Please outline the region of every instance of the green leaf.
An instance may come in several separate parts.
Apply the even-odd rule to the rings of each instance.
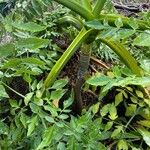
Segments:
[[[122,132],[123,128],[122,126],[117,126],[117,127],[112,133],[111,137],[114,138],[116,137]]]
[[[39,59],[33,57],[30,57],[26,58],[18,58],[10,59],[8,62],[4,63],[3,67],[1,68],[5,69],[10,68],[15,68],[19,65],[24,64],[30,65],[43,66],[45,65],[45,63]]]
[[[117,114],[117,110],[114,104],[111,104],[111,107],[109,109],[109,115],[110,113],[109,117],[111,120],[115,120],[118,116]]]
[[[61,89],[68,83],[68,79],[61,79],[56,81],[55,81],[52,87],[50,88],[53,89],[58,89],[56,90]]]
[[[117,143],[118,150],[128,150],[128,145],[126,141],[124,140],[119,140],[118,145]]]
[[[33,22],[23,23],[14,22],[12,25],[16,28],[20,30],[28,31],[34,33],[35,32],[39,32],[44,30],[47,28],[44,26],[42,26],[38,24]]]
[[[96,114],[99,110],[100,103],[96,103],[96,104],[92,106],[92,110],[93,114]]]
[[[136,94],[139,98],[143,98],[144,96],[142,92],[138,90],[134,91],[136,92]]]
[[[57,91],[52,91],[51,94],[50,99],[53,100],[59,100],[66,92],[66,90],[55,90]]]
[[[104,117],[106,114],[107,116],[107,112],[108,113],[111,106],[111,104],[108,104],[104,106],[100,111],[101,116]]]
[[[148,33],[141,33],[140,35],[136,37],[133,43],[133,45],[142,46],[146,46],[150,47],[150,34]]]
[[[9,102],[11,106],[11,107],[18,108],[19,108],[19,106],[16,100],[10,99]]]
[[[133,114],[135,114],[137,107],[137,105],[135,104],[128,104],[130,105],[126,108],[126,111],[125,115],[128,116],[133,116]]]
[[[123,100],[123,93],[122,92],[118,93],[115,97],[115,106],[118,106]]]
[[[0,135],[5,134],[3,135],[7,135],[9,133],[9,129],[7,125],[3,122],[0,120]]]
[[[141,120],[137,122],[139,124],[145,127],[150,128],[150,120]]]
[[[7,44],[0,46],[0,56],[1,58],[9,56],[13,56],[11,55],[15,54],[15,48],[14,44]]]
[[[150,147],[150,132],[145,129],[138,129],[139,133],[143,136],[143,139],[148,146]]]
[[[45,118],[48,122],[53,123],[55,122],[54,118],[53,118],[49,116],[45,116]]]
[[[64,120],[68,118],[69,116],[65,114],[62,114],[58,116],[58,118]]]
[[[117,18],[119,19],[115,20],[115,25],[118,27],[116,28],[120,28],[123,27],[123,23],[121,18]]]
[[[27,136],[30,136],[35,129],[38,124],[38,118],[39,117],[35,116],[32,118],[31,119],[29,122],[30,122],[28,126]]]
[[[38,49],[44,47],[49,44],[49,40],[48,39],[44,39],[34,37],[32,38],[19,39],[21,40],[17,41],[16,46],[19,48],[26,48],[34,50],[34,49]]]
[[[112,79],[110,77],[101,75],[102,76],[99,75],[97,76],[96,76],[89,78],[86,82],[91,85],[98,86],[103,86],[110,82]]]
[[[107,124],[105,126],[105,131],[107,131],[111,129],[113,125],[113,121],[111,121],[107,122]]]
[[[52,126],[48,128],[45,132],[43,136],[43,140],[42,141],[39,145],[36,150],[40,150],[47,146],[50,146],[51,142],[53,138],[54,130],[54,126]]]
[[[26,94],[26,95],[24,99],[24,102],[27,107],[28,104],[30,100],[31,102],[31,98],[33,97],[34,92],[33,92]]]
[[[7,94],[3,85],[0,85],[0,98],[9,98],[9,95]]]

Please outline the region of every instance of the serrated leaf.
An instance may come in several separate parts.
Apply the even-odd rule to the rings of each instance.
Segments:
[[[150,47],[150,34],[148,33],[142,33],[134,39],[133,45],[142,46],[146,46]]]
[[[43,136],[43,140],[42,141],[39,145],[36,150],[40,150],[44,148],[45,147],[50,145],[53,137],[54,130],[54,126],[52,126],[48,128],[45,132]]]
[[[65,94],[66,90],[55,90],[57,91],[52,91],[51,94],[50,99],[53,100],[58,100]]]
[[[24,99],[24,102],[26,106],[27,106],[29,102],[33,96],[34,92],[33,92],[26,94],[26,95]]]
[[[38,124],[38,118],[39,117],[35,116],[33,118],[32,117],[28,126],[27,136],[30,136],[35,129],[35,128]]]
[[[101,116],[103,117],[104,116],[108,114],[106,113],[108,113],[111,106],[111,104],[108,104],[104,106],[100,111]]]
[[[115,97],[115,106],[118,106],[123,100],[123,93],[122,92],[118,93]]]
[[[117,130],[116,128],[112,133],[111,137],[113,138],[119,135],[122,131],[123,127],[121,126],[117,126]]]
[[[118,145],[117,143],[118,150],[128,150],[128,145],[126,141],[124,140],[119,140]]]
[[[115,120],[118,116],[117,114],[117,110],[114,104],[112,104],[109,109],[109,115],[110,113],[109,117],[111,120]]]
[[[52,87],[50,88],[53,89],[61,89],[68,83],[68,79],[62,79],[55,81]]]
[[[19,39],[21,40],[17,41],[16,46],[19,48],[26,48],[34,50],[34,49],[38,49],[44,47],[49,44],[49,40],[47,39],[35,38],[37,37],[33,38],[35,37],[31,38]]]
[[[38,24],[33,22],[23,23],[14,22],[12,25],[16,28],[20,30],[28,31],[34,33],[35,32],[39,32],[44,30],[47,28],[44,26],[42,26]]]
[[[9,56],[13,56],[11,55],[15,54],[15,48],[14,44],[7,44],[0,46],[0,58],[1,58]]]
[[[133,116],[131,115],[135,114],[137,107],[137,105],[135,104],[128,104],[130,105],[126,108],[126,112],[125,115],[128,116]]]
[[[106,76],[96,76],[89,78],[86,82],[91,85],[98,86],[103,86],[110,82],[112,79],[110,77]]]
[[[0,85],[0,98],[9,98],[9,96],[5,90],[5,89],[3,85]]]
[[[139,133],[143,136],[143,139],[148,146],[150,146],[150,132],[145,129],[138,129]]]

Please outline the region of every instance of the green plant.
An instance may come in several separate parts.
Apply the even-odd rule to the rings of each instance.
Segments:
[[[140,76],[142,75],[142,71],[141,70],[138,66],[136,61],[126,49],[123,45],[116,40],[110,39],[109,37],[105,37],[105,35],[97,34],[110,29],[110,26],[117,26],[117,29],[122,28],[130,28],[136,30],[136,29],[141,30],[145,30],[149,28],[145,25],[146,23],[147,22],[140,20],[134,20],[116,15],[112,15],[106,14],[101,13],[103,8],[106,1],[107,0],[99,0],[95,2],[95,6],[93,8],[91,5],[89,0],[87,0],[83,1],[83,6],[80,5],[81,2],[75,2],[71,0],[67,1],[59,0],[54,0],[57,2],[67,7],[78,14],[79,15],[83,18],[82,22],[83,26],[81,31],[80,31],[78,35],[56,63],[47,77],[44,83],[46,89],[51,86],[62,69],[74,53],[81,45],[84,42],[83,47],[86,46],[81,51],[83,55],[88,59],[83,63],[81,58],[81,63],[82,65],[80,70],[79,68],[79,75],[77,83],[80,86],[75,87],[78,92],[74,95],[80,95],[81,85],[82,87],[82,81],[84,77],[84,73],[80,73],[82,69],[86,72],[87,66],[89,62],[89,57],[91,53],[91,47],[90,49],[92,43],[96,38],[109,47],[117,54],[120,58],[136,75]],[[78,103],[80,108],[78,113],[81,113],[82,103],[80,96],[77,98],[79,101]],[[77,21],[78,26],[80,26]],[[135,45],[136,43],[137,39],[136,41],[135,39]],[[137,22],[137,26],[135,25]],[[106,20],[106,25],[105,23]],[[110,25],[109,27],[108,24]],[[85,70],[84,68],[85,65]]]

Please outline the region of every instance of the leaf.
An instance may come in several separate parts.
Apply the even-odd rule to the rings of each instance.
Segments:
[[[13,56],[11,55],[15,54],[15,48],[14,44],[7,44],[0,46],[0,58],[1,58],[9,56]]]
[[[130,105],[126,108],[126,112],[125,115],[128,116],[133,116],[131,115],[135,114],[137,107],[137,105],[135,104],[128,104]]]
[[[33,96],[34,92],[33,92],[26,94],[26,95],[24,99],[24,102],[26,106],[27,106],[29,102]]]
[[[96,103],[96,104],[92,106],[92,110],[93,114],[96,114],[99,110],[100,103]]]
[[[0,120],[0,135],[5,134],[3,135],[7,135],[9,133],[9,129],[7,125],[3,122]]]
[[[65,94],[66,90],[55,90],[57,91],[52,91],[51,94],[50,99],[53,100],[58,100]]]
[[[9,98],[9,95],[7,94],[3,85],[0,85],[0,98]]]
[[[100,21],[96,20],[92,20],[92,21],[85,22],[85,25],[88,27],[99,30],[108,29],[111,27],[109,26],[103,25]]]
[[[20,30],[28,31],[34,33],[35,32],[39,32],[44,30],[47,28],[44,26],[42,26],[38,24],[33,22],[23,23],[14,22],[12,25],[16,28]]]
[[[117,110],[114,104],[111,104],[110,108],[109,109],[109,115],[110,113],[109,117],[111,120],[115,120],[118,116],[117,114]]]
[[[150,128],[150,120],[141,120],[137,122],[139,124],[145,127]]]
[[[54,118],[53,118],[49,116],[45,116],[45,118],[48,122],[53,123],[55,122]]]
[[[49,40],[48,39],[44,39],[33,37],[31,38],[19,39],[21,40],[17,41],[16,46],[19,48],[26,48],[34,50],[34,49],[38,49],[44,47],[49,44]]]
[[[61,89],[68,83],[68,79],[61,79],[56,81],[55,81],[52,87],[50,88],[53,89],[58,89],[56,90]]]
[[[121,126],[117,126],[117,130],[116,128],[112,133],[111,137],[113,138],[118,136],[122,131],[123,127]]]
[[[115,106],[118,106],[123,100],[123,93],[122,92],[118,93],[115,97]]]
[[[9,102],[11,106],[11,107],[18,108],[19,108],[19,106],[16,100],[10,99]]]
[[[145,129],[138,129],[139,133],[143,136],[143,139],[148,146],[150,146],[150,132]]]
[[[67,107],[68,109],[69,105],[70,107],[73,102],[73,98],[71,96],[69,99],[64,101],[63,104],[65,110]]]
[[[107,116],[107,112],[108,113],[111,106],[111,104],[108,104],[104,106],[100,111],[101,116],[104,117],[106,114]]]
[[[39,117],[35,116],[32,118],[31,119],[29,122],[30,122],[28,126],[27,136],[30,136],[35,129],[35,128],[38,124],[38,118]]]
[[[98,76],[100,75],[96,76],[89,78],[86,82],[91,85],[98,86],[103,86],[110,82],[112,79],[111,78],[107,76],[102,76],[104,75],[100,76]]]
[[[113,121],[111,121],[107,122],[107,124],[105,126],[105,131],[107,131],[111,129],[113,125]]]
[[[128,145],[126,141],[124,140],[119,140],[118,145],[117,143],[118,150],[128,150]]]
[[[69,116],[65,114],[62,114],[58,116],[58,118],[64,120],[68,118]]]
[[[51,142],[53,138],[54,130],[54,126],[52,126],[48,128],[45,132],[43,136],[43,140],[42,141],[39,145],[36,150],[40,150],[47,146],[50,146]]]
[[[138,90],[134,91],[136,92],[136,94],[139,98],[143,98],[144,96],[142,92]]]
[[[142,46],[146,46],[150,47],[150,34],[148,33],[142,33],[134,39],[133,45]]]
[[[115,24],[117,28],[121,28],[123,25],[122,19],[121,18],[117,18],[115,21]]]

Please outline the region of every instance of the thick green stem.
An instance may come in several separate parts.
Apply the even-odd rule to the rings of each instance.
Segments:
[[[57,2],[58,2],[58,3],[63,5],[67,7],[81,16],[85,19],[87,20],[91,20],[95,18],[94,17],[92,13],[87,9],[81,6],[79,3],[75,2],[75,0],[53,0]]]
[[[116,27],[115,22],[118,18],[121,18],[123,25],[124,28],[131,28],[129,29],[133,28],[129,25],[129,22],[131,22],[131,19],[130,18],[119,15],[109,14],[101,14],[99,18],[100,21],[104,21],[105,18],[107,20],[109,25],[114,26]],[[140,30],[146,30],[150,29],[149,23],[145,21],[136,19],[136,23],[137,23],[139,31]]]

